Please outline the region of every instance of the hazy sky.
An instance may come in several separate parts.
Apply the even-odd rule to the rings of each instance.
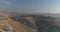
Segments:
[[[16,12],[17,11],[22,13],[23,12],[27,12],[32,13],[30,12],[37,13],[60,13],[60,0],[0,0],[0,11],[5,11],[14,12],[12,11]]]

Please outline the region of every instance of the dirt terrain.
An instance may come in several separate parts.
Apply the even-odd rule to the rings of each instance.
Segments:
[[[19,17],[15,15],[14,16],[10,14],[2,14],[2,13],[0,13],[0,31],[3,31],[4,32],[5,31],[5,32],[36,32],[39,31],[39,32],[42,31],[42,32],[47,32],[50,31],[49,29],[51,28],[51,31],[54,31],[54,32],[58,30],[55,30],[55,28],[57,29],[56,27],[59,26],[60,27],[60,18],[49,18],[49,17],[45,17],[40,15],[40,18],[38,14],[37,18],[36,17],[35,18],[31,16],[27,16],[27,17],[23,16],[22,17],[20,16]],[[13,18],[10,18],[10,16],[13,16]],[[48,29],[45,28],[46,26]],[[53,27],[55,27],[54,29]],[[34,16],[36,16],[34,15]],[[57,24],[55,25],[55,24]],[[56,26],[56,25],[58,25]],[[44,28],[42,29],[42,28]],[[16,16],[16,17],[15,16]],[[36,18],[36,19],[35,18]],[[41,20],[41,21],[40,21]],[[36,25],[37,25],[37,26]],[[56,26],[56,27],[55,26]],[[37,29],[36,28],[37,28]],[[60,29],[60,28],[59,28]],[[60,31],[60,30],[59,31]]]
[[[1,21],[0,21],[0,29],[1,27],[3,28],[3,26],[2,26],[1,25],[1,24],[6,25],[4,24],[9,25],[12,27],[11,32],[36,32],[36,29],[30,28],[26,26],[25,26],[22,24],[13,20],[8,17],[11,15],[7,14],[0,14],[0,20],[3,20]]]

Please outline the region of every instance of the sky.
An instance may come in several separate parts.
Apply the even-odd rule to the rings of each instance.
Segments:
[[[13,12],[26,13],[60,13],[60,0],[0,0],[0,12]]]

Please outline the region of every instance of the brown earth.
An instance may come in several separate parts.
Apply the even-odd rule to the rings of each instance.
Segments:
[[[13,28],[13,32],[36,32],[36,29],[30,28],[26,26],[25,26],[22,24],[12,20],[12,19],[9,18],[10,15],[8,14],[0,14],[1,15],[5,17],[5,19],[2,17],[4,20],[5,21],[1,24],[5,24],[3,23],[8,24]]]

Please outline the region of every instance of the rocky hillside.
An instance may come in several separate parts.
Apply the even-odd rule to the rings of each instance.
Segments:
[[[14,19],[12,20],[16,21],[30,28],[36,29],[36,32],[59,32],[60,31],[60,27],[57,27],[59,26],[55,24],[55,22],[54,20],[53,22],[54,18],[52,18],[49,16],[37,15],[24,15],[20,16],[22,15],[18,16],[16,16],[16,15],[9,18]]]
[[[15,21],[12,19],[11,19],[9,14],[0,14],[0,32],[36,32],[37,30],[32,28],[28,28],[31,26],[28,27],[19,22]],[[28,24],[27,23],[27,25],[28,25]],[[32,25],[32,24],[31,23],[31,25]]]
[[[49,16],[37,15],[16,15],[4,14],[0,14],[0,31],[5,32],[3,31],[8,32],[60,32],[60,27],[55,23],[57,23],[57,19],[53,18],[52,18]]]

